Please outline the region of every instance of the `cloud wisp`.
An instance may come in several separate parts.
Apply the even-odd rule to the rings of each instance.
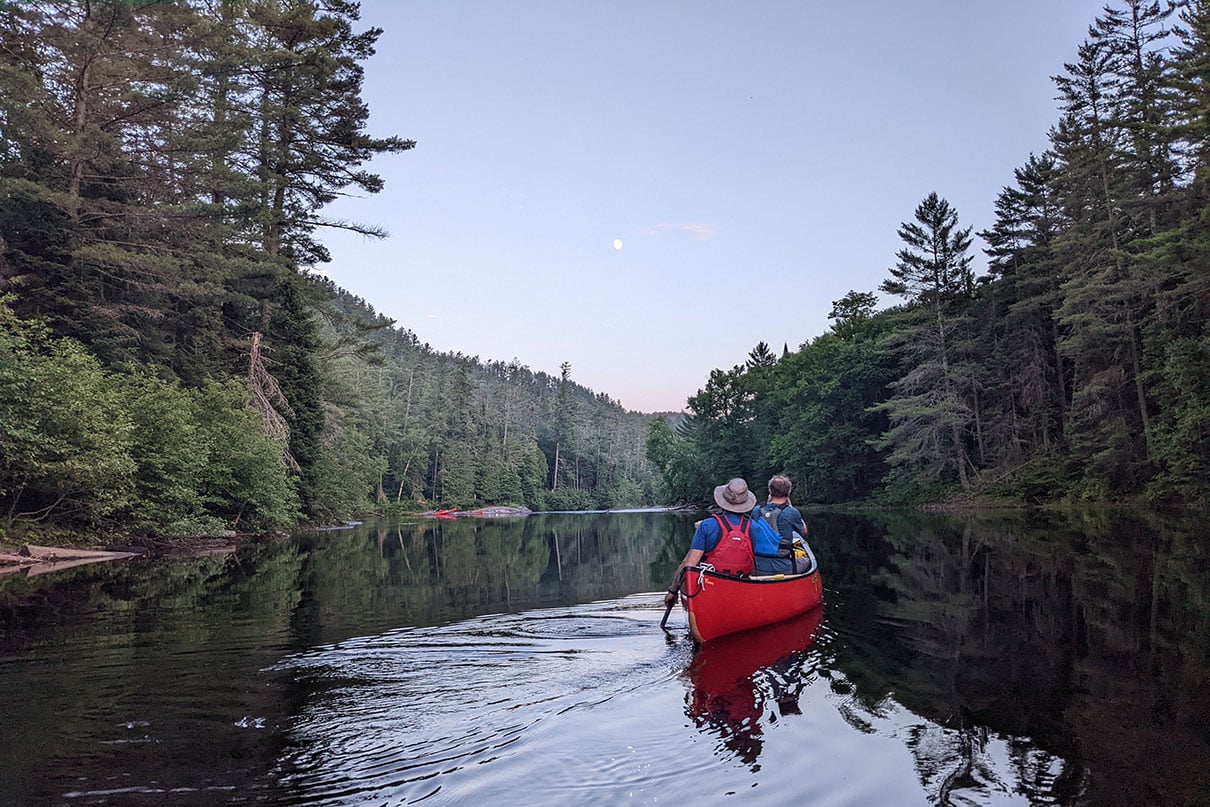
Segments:
[[[714,225],[702,223],[684,223],[680,224],[668,223],[661,223],[652,228],[649,232],[654,235],[664,231],[671,231],[685,233],[700,241],[709,240],[716,236],[717,231]]]

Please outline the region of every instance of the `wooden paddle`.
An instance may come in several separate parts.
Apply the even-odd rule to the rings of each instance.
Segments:
[[[667,632],[666,623],[672,609],[677,603],[679,599],[679,592],[685,571],[683,567],[678,574],[675,582],[674,597],[668,604],[664,615],[660,623],[660,627]]]

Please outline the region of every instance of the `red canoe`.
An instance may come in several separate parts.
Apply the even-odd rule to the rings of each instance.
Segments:
[[[690,633],[697,642],[706,642],[718,637],[784,621],[804,613],[819,605],[822,600],[822,584],[817,565],[812,557],[811,569],[804,574],[741,578],[735,577],[699,567],[688,567],[685,571],[681,586],[682,599],[687,610]]]

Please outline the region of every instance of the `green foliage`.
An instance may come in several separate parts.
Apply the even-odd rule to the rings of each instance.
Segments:
[[[41,522],[51,518],[64,524],[99,528],[128,505],[134,488],[135,464],[131,457],[132,421],[123,406],[121,391],[113,376],[104,371],[98,361],[72,340],[51,340],[42,328],[18,321],[0,299],[0,499],[6,506],[2,519],[9,529],[16,521]]]
[[[208,511],[222,518],[233,528],[265,529],[293,524],[298,520],[300,505],[294,482],[282,459],[284,446],[266,435],[259,415],[249,408],[245,391],[239,383],[232,381],[224,384],[212,383],[206,385],[194,397],[201,440],[207,451],[208,462],[200,479],[199,488]]]
[[[1054,455],[1041,455],[1023,465],[1015,467],[1013,472],[987,484],[983,491],[989,497],[1012,503],[1022,503],[1030,505],[1040,505],[1062,498],[1073,499],[1078,496],[1073,490],[1072,469],[1076,465]]]
[[[203,427],[198,423],[195,396],[176,385],[151,376],[135,375],[124,379],[124,403],[133,425],[130,453],[136,467],[134,498],[130,516],[132,526],[168,534],[197,528],[202,521],[205,506],[200,487],[210,454],[202,439]],[[222,527],[221,521],[211,527]]]
[[[353,430],[367,437],[369,453],[386,459],[380,470],[383,496],[388,500],[467,508],[485,504],[525,505],[533,509],[604,506],[617,501],[646,504],[653,503],[655,471],[640,452],[649,417],[625,411],[606,395],[596,395],[572,381],[570,366],[563,366],[559,379],[533,372],[518,362],[482,364],[477,358],[435,352],[355,298],[318,279],[313,288],[329,298],[323,303],[318,369],[324,379],[323,396],[327,404],[327,430]],[[379,486],[376,478],[366,488],[362,508],[369,506],[368,493]]]
[[[754,478],[762,469],[765,458],[765,449],[761,441],[763,424],[758,417],[756,388],[767,375],[768,368],[736,366],[729,370],[713,370],[704,387],[688,400],[690,426],[701,460],[719,480],[711,483],[710,488],[732,477]]]
[[[870,292],[860,292],[851,289],[841,300],[834,301],[829,317],[833,321],[832,332],[842,338],[848,338],[861,332],[866,326],[876,310],[878,301],[877,296]]]
[[[988,246],[989,276],[974,278],[970,235],[946,200],[931,192],[897,231],[904,243],[882,291],[904,297],[904,307],[875,313],[875,296],[853,291],[833,304],[833,330],[770,366],[766,350],[755,350],[747,367],[712,371],[682,430],[654,428],[647,445],[669,495],[696,501],[714,480],[738,472],[758,484],[765,475],[783,469],[797,482],[796,495],[830,501],[865,498],[913,503],[971,494],[1027,501],[1152,499],[1196,502],[1210,495],[1208,424],[1210,263],[1210,5],[1199,1],[1172,5],[1130,2],[1107,6],[1056,81],[1062,109],[1045,153],[1030,156],[995,200],[996,222],[980,235]]]
[[[549,474],[547,458],[535,442],[527,442],[522,445],[515,467],[518,478],[519,487],[524,502],[536,504],[541,493],[544,489],[546,480]]]
[[[624,508],[637,507],[649,504],[652,500],[635,479],[627,478],[622,478],[598,494],[598,500],[600,505],[605,508]]]
[[[779,415],[770,448],[772,466],[784,470],[794,480],[796,500],[834,503],[870,496],[885,473],[884,452],[870,437],[885,429],[886,417],[875,407],[885,398],[887,384],[894,376],[897,361],[879,337],[884,327],[883,321],[870,321],[861,331],[851,318],[839,329],[850,336],[823,335],[783,361],[778,379],[770,394]]]
[[[1149,493],[1156,498],[1179,496],[1192,500],[1205,495],[1206,480],[1210,477],[1210,338],[1197,339],[1183,339],[1168,346],[1161,372],[1160,389],[1168,393],[1165,397],[1173,403],[1162,415],[1156,427],[1156,452],[1164,471],[1149,485]]]
[[[692,503],[706,500],[709,488],[718,483],[712,483],[712,471],[699,450],[701,442],[698,438],[697,417],[682,417],[675,430],[664,417],[655,418],[649,426],[646,448],[648,459],[660,470],[660,500],[665,502]]]
[[[289,458],[298,464],[299,479],[283,487],[280,472],[271,473],[266,490],[231,493],[274,524],[296,520],[297,490],[312,517],[352,506],[323,447],[338,437],[327,433],[313,289],[298,269],[328,256],[312,234],[327,223],[317,211],[349,187],[372,193],[382,188],[381,178],[359,168],[376,153],[410,150],[412,141],[367,134],[368,109],[361,100],[362,62],[371,55],[380,30],[355,31],[357,4],[185,3],[19,4],[0,17],[8,58],[0,72],[0,117],[5,123],[0,154],[0,226],[6,235],[0,267],[17,315],[42,317],[55,333],[73,337],[110,372],[142,368],[147,375],[201,389],[247,372],[254,333],[260,341],[261,370],[282,393],[260,411],[289,427]],[[142,463],[136,482],[140,526],[177,514],[189,521],[199,516],[184,445],[192,445],[182,389],[161,399],[137,384],[128,401],[140,419],[134,453]],[[213,474],[242,476],[259,463],[245,455]],[[150,433],[156,418],[164,418],[165,436]],[[275,505],[263,498],[273,490],[285,491]],[[339,225],[375,234],[375,229],[340,221]],[[215,492],[206,508],[228,497]]]
[[[5,523],[28,528],[44,522],[80,528],[169,535],[212,531],[240,521],[255,528],[277,527],[295,521],[298,503],[291,479],[281,461],[282,446],[265,436],[260,418],[248,408],[244,391],[236,382],[193,390],[143,373],[109,373],[74,340],[53,338],[39,325],[20,321],[0,302],[0,501],[5,505]]]
[[[351,428],[347,428],[332,436],[322,448],[315,464],[313,497],[324,509],[317,514],[324,519],[336,519],[365,511],[375,485],[386,467],[385,458],[374,455],[368,437]]]

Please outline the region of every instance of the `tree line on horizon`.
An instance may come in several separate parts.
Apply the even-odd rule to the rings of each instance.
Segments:
[[[58,1],[0,6],[0,495],[0,534],[84,530],[169,536],[225,529],[260,530],[345,518],[386,502],[413,508],[499,503],[550,509],[643,504],[653,497],[654,471],[643,454],[648,420],[573,382],[566,364],[558,379],[509,363],[436,352],[311,271],[331,258],[318,235],[328,227],[382,237],[377,228],[324,216],[324,206],[346,192],[378,193],[383,180],[361,167],[375,155],[407,152],[415,142],[367,133],[369,111],[361,96],[363,68],[382,30],[358,31],[359,3],[342,1],[186,0],[171,3]]]
[[[1055,79],[1063,104],[1046,153],[1030,156],[996,200],[997,222],[982,234],[992,262],[985,277],[972,275],[971,230],[942,196],[931,192],[898,231],[904,244],[881,290],[903,302],[880,312],[873,292],[851,292],[833,305],[831,331],[778,358],[760,343],[743,366],[713,372],[681,415],[642,415],[575,383],[565,363],[558,378],[511,363],[438,352],[311,270],[330,258],[318,234],[329,226],[382,236],[376,228],[324,217],[323,207],[345,191],[378,192],[383,180],[361,167],[375,155],[408,151],[413,141],[369,136],[361,70],[381,30],[357,31],[358,3],[215,0],[161,3],[58,1],[0,7],[0,485],[0,532],[102,530],[171,536],[224,528],[256,530],[344,518],[375,506],[515,504],[542,510],[699,502],[722,477],[790,472],[801,501],[932,501],[959,493],[1019,500],[1203,500],[1210,477],[1210,277],[1206,203],[1210,3],[1121,1],[1096,20],[1073,62]]]
[[[1074,59],[1054,80],[1062,107],[1045,152],[1030,155],[995,199],[995,224],[978,235],[987,243],[988,275],[973,275],[972,227],[961,227],[957,211],[937,192],[929,193],[897,231],[903,245],[879,290],[902,301],[880,312],[873,291],[852,291],[833,305],[831,330],[779,359],[761,342],[742,365],[712,371],[679,427],[656,421],[649,435],[650,455],[662,471],[666,497],[696,502],[726,475],[760,481],[779,471],[791,474],[800,501],[835,503],[859,500],[915,502],[977,496],[1014,502],[1103,501],[1201,502],[1210,492],[1210,148],[1210,2],[1121,0],[1096,17]]]

